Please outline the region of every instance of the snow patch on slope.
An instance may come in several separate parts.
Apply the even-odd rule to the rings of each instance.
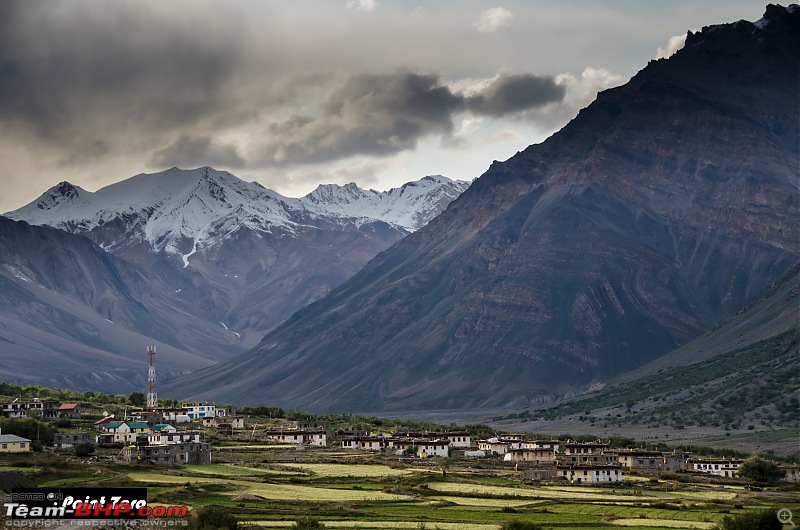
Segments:
[[[135,240],[146,241],[153,250],[181,256],[186,268],[192,255],[234,236],[238,230],[245,228],[279,237],[305,226],[313,226],[321,219],[337,225],[363,224],[382,220],[408,232],[418,229],[467,188],[469,183],[440,176],[428,177],[385,192],[361,189],[354,183],[343,185],[321,185],[313,192],[300,199],[285,197],[256,183],[244,181],[227,172],[204,167],[188,170],[174,168],[154,174],[140,174],[92,193],[66,182],[54,186],[35,201],[6,215],[11,218],[79,233],[88,232],[102,227],[107,223],[122,223],[126,241]],[[113,251],[120,241],[103,244],[106,250]]]

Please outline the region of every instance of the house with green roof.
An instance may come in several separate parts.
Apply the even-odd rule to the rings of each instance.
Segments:
[[[153,432],[146,422],[136,421],[114,421],[106,424],[100,434],[96,438],[97,444],[128,444],[136,442],[136,435],[142,433],[147,434]]]

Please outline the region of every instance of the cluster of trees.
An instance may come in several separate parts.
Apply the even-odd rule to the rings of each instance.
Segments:
[[[0,418],[0,431],[4,434],[13,434],[31,440],[34,450],[40,450],[43,445],[52,445],[54,437],[56,431],[48,424],[33,418]]]

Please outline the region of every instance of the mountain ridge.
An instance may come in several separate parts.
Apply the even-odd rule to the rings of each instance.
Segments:
[[[434,176],[385,192],[363,192],[371,204],[356,202],[335,211],[337,196],[331,195],[326,206],[284,197],[259,185],[207,167],[138,175],[92,193],[66,182],[55,185],[34,202],[12,213],[42,227],[3,217],[0,245],[6,251],[0,262],[0,341],[13,345],[0,351],[0,357],[17,367],[14,382],[100,389],[142,390],[146,369],[145,345],[156,344],[164,354],[158,368],[163,377],[177,375],[233,356],[258,343],[266,333],[296,310],[326,294],[378,253],[438,212],[469,183]],[[44,360],[49,355],[64,366],[44,382],[26,359]],[[327,189],[333,193],[356,187],[330,185]],[[41,241],[51,241],[52,256],[42,250]],[[126,367],[140,372],[111,376]],[[54,274],[71,282],[44,281]],[[380,214],[394,215],[390,220],[380,220]],[[105,292],[97,302],[93,293]]]
[[[796,200],[798,153],[789,140],[798,135],[798,10],[770,7],[760,25],[733,23],[705,28],[670,59],[652,62],[627,84],[604,92],[561,131],[504,162],[496,162],[435,220],[382,253],[328,296],[298,312],[247,354],[168,384],[173,395],[253,403],[258,402],[326,411],[359,410],[381,411],[523,405],[577,393],[659,357],[723,322],[757,299],[799,256]]]

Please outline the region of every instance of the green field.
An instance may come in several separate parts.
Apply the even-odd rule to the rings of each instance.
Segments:
[[[599,487],[527,483],[507,467],[484,465],[477,471],[473,462],[453,462],[445,477],[439,468],[376,455],[350,454],[346,460],[328,451],[304,451],[287,457],[286,447],[255,452],[250,447],[238,452],[229,447],[214,453],[214,464],[202,466],[181,466],[171,469],[154,466],[124,466],[113,463],[110,455],[90,465],[76,461],[65,463],[47,455],[32,455],[35,461],[21,464],[18,457],[0,457],[0,470],[17,470],[41,486],[76,485],[100,487],[147,486],[151,503],[189,506],[193,509],[207,505],[224,506],[244,524],[267,528],[289,528],[299,517],[314,517],[330,528],[389,529],[498,530],[504,522],[531,521],[550,529],[632,528],[637,529],[712,529],[723,517],[766,507],[788,507],[800,514],[800,497],[796,490],[767,489],[762,492],[750,492],[734,484],[722,486],[701,479],[692,483],[657,480],[651,477],[625,477],[629,485]]]

